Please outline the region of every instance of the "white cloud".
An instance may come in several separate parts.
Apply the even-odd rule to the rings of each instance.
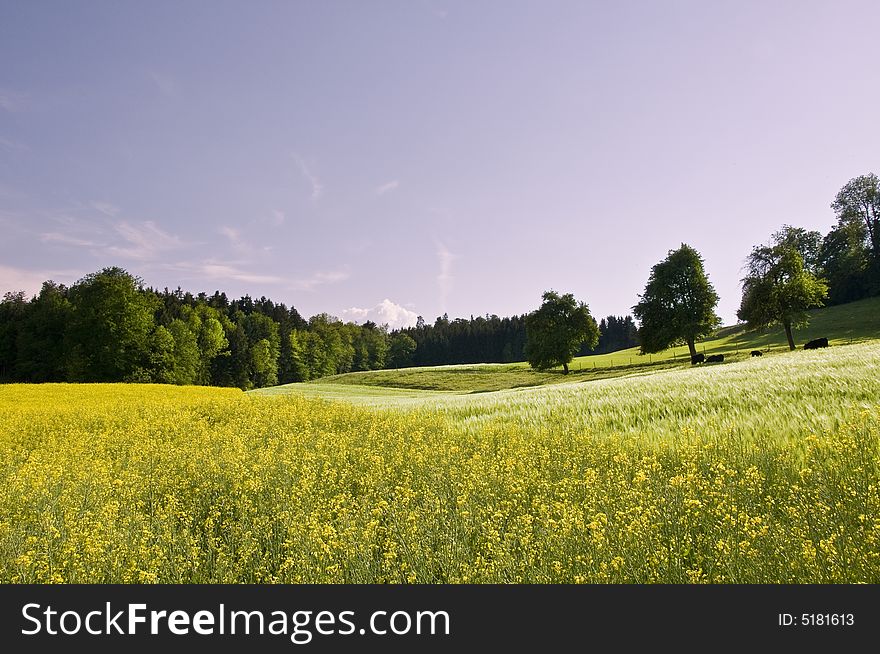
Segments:
[[[369,309],[353,307],[342,312],[342,316],[344,320],[360,323],[371,321],[379,325],[386,324],[392,329],[415,326],[418,317],[416,313],[386,298],[377,305]]]
[[[396,190],[400,186],[399,180],[396,179],[381,185],[375,189],[375,193],[379,196],[381,196],[389,192]]]
[[[278,226],[284,224],[286,218],[284,213],[281,210],[273,209],[271,213],[271,217],[269,220],[273,225]]]
[[[343,310],[341,315],[344,320],[359,323],[365,322],[370,314],[371,310],[363,308],[351,307],[351,308]]]
[[[223,226],[218,229],[219,233],[226,237],[232,247],[241,252],[251,252],[253,248],[250,246],[242,239],[240,231],[234,228],[226,226]]]
[[[232,248],[240,254],[248,256],[257,254],[257,256],[270,251],[274,248],[271,246],[256,246],[246,240],[242,235],[241,230],[226,226],[221,226],[218,230],[229,242]]]
[[[314,291],[318,286],[340,282],[348,279],[349,274],[343,271],[323,272],[317,272],[306,278],[292,280],[277,275],[267,274],[244,269],[240,266],[247,264],[241,261],[221,261],[208,259],[197,263],[189,262],[181,262],[161,265],[160,268],[173,271],[181,274],[187,279],[216,280],[231,280],[259,284],[280,285],[293,290],[308,291]]]
[[[348,272],[344,271],[333,271],[329,272],[317,272],[306,278],[291,281],[290,287],[295,290],[309,291],[313,291],[319,286],[337,283],[347,280],[350,276]]]
[[[91,201],[90,206],[101,213],[110,217],[115,217],[120,212],[120,208],[108,202],[102,201]]]
[[[324,187],[320,179],[314,174],[309,166],[301,156],[294,154],[294,157],[299,167],[303,177],[308,181],[312,189],[312,196],[313,201],[318,201],[323,194]]]
[[[206,260],[199,263],[185,262],[164,265],[162,268],[182,273],[187,278],[209,280],[230,280],[261,284],[280,284],[285,281],[279,276],[261,274],[241,269],[227,262],[220,262],[213,260]]]
[[[0,265],[0,293],[23,291],[29,296],[38,294],[44,281],[51,280],[69,285],[81,277],[81,272],[70,270],[32,270]]]
[[[151,221],[134,224],[123,221],[114,225],[115,232],[122,238],[126,245],[121,246],[111,246],[106,248],[106,252],[112,255],[141,260],[146,260],[154,258],[160,253],[181,247],[181,243],[179,238],[164,231]]]
[[[101,244],[91,240],[59,232],[48,232],[41,234],[40,239],[45,243],[53,243],[65,245],[70,245],[78,247],[100,247]]]
[[[437,281],[440,294],[440,299],[441,309],[445,312],[448,297],[452,289],[454,278],[452,271],[453,262],[458,256],[449,251],[442,242],[436,241],[436,254],[440,268],[440,272],[437,277]]]

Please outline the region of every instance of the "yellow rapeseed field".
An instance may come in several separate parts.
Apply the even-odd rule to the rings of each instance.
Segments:
[[[394,407],[360,407],[296,395],[261,397],[233,390],[142,385],[13,385],[0,387],[0,581],[9,583],[382,582],[402,583],[713,582],[755,583],[880,582],[880,379],[880,345],[863,345],[820,354],[802,353],[760,362],[588,384]],[[802,395],[786,399],[785,389]]]

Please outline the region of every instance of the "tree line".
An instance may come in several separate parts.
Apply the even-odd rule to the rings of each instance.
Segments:
[[[7,293],[0,304],[0,382],[144,382],[228,386],[248,389],[309,380],[345,372],[444,364],[523,361],[526,336],[524,316],[502,318],[491,316],[451,320],[445,315],[429,325],[420,317],[415,327],[393,331],[369,321],[361,325],[343,322],[325,313],[304,319],[296,309],[263,297],[257,300],[248,296],[232,300],[218,290],[212,295],[144,288],[142,281],[121,268],[108,268],[88,275],[69,287],[47,280],[38,295],[29,299],[24,292]],[[610,316],[611,329],[603,329],[606,348],[622,341],[614,327],[620,319]]]
[[[714,311],[719,299],[705,272],[701,255],[684,243],[652,268],[645,290],[631,316],[609,316],[596,323],[586,305],[569,294],[545,293],[542,306],[531,314],[501,318],[491,315],[450,320],[445,314],[430,325],[419,316],[416,326],[392,331],[374,323],[345,323],[325,313],[305,319],[293,308],[263,297],[231,300],[219,290],[212,295],[145,288],[141,280],[120,268],[106,268],[83,278],[69,287],[47,280],[38,295],[30,299],[22,292],[6,294],[0,304],[0,381],[147,382],[233,386],[245,389],[309,380],[346,372],[425,365],[530,361],[536,368],[566,367],[574,355],[615,351],[639,344],[643,353],[658,352],[672,345],[686,344],[693,355],[696,341],[711,334],[721,323]],[[792,328],[806,321],[806,310],[825,304],[840,304],[880,293],[880,194],[874,173],[849,180],[831,203],[838,221],[827,235],[786,225],[748,255],[738,318],[755,327],[781,323],[793,350]]]
[[[795,350],[793,328],[807,323],[807,310],[829,304],[840,304],[880,293],[880,183],[874,173],[851,179],[838,193],[831,205],[838,221],[824,238],[819,232],[786,225],[772,235],[767,243],[754,247],[746,260],[746,275],[742,280],[742,297],[737,317],[753,329],[779,324],[783,327],[790,349]],[[682,243],[678,249],[669,252],[665,259],[652,267],[645,289],[632,311],[640,323],[637,332],[641,354],[656,353],[675,345],[686,344],[692,357],[697,357],[695,342],[715,332],[721,322],[715,311],[719,298],[706,273],[701,255],[689,245]],[[572,294],[544,293],[542,306],[526,318],[527,333],[526,354],[531,365],[539,370],[560,366],[568,373],[568,364],[579,348],[595,346],[598,330],[586,304],[576,301]]]

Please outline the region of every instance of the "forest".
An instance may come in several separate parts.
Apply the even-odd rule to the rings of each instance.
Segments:
[[[345,323],[325,313],[304,319],[296,309],[263,297],[257,300],[248,296],[232,300],[219,290],[212,295],[146,288],[139,278],[116,266],[88,275],[69,287],[47,280],[38,295],[29,299],[24,292],[7,293],[0,304],[0,379],[4,382],[144,382],[225,386],[248,389],[313,379],[346,372],[442,364],[522,361],[526,337],[524,317],[483,316],[450,320],[446,315],[427,325],[420,317],[415,327],[391,331],[384,325]],[[633,319],[611,316],[601,322],[602,337],[596,352],[635,345]]]
[[[0,382],[144,382],[224,386],[248,389],[309,380],[346,372],[435,365],[524,361],[528,353],[528,315],[499,318],[495,315],[451,319],[446,314],[429,325],[420,315],[414,327],[390,331],[386,325],[345,323],[323,312],[306,320],[293,306],[248,296],[231,300],[220,290],[211,294],[147,288],[141,279],[117,266],[87,275],[69,287],[47,280],[38,295],[30,298],[22,291],[6,294],[0,302]],[[826,235],[787,225],[773,235],[772,246],[756,246],[750,256],[751,277],[744,280],[744,297],[739,318],[755,324],[766,324],[780,318],[766,309],[791,280],[790,266],[770,265],[774,256],[785,254],[783,259],[817,282],[819,292],[812,306],[841,304],[880,294],[880,195],[877,176],[873,173],[852,179],[840,191],[831,206],[839,221]],[[644,352],[657,351],[651,340],[669,325],[661,312],[657,327],[645,329],[653,311],[644,298],[634,309],[642,323],[640,329],[631,316],[607,316],[598,323],[598,342],[575,343],[573,354],[607,353],[640,344]]]

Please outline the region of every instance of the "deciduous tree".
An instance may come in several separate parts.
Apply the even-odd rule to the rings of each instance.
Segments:
[[[696,354],[695,344],[697,339],[710,335],[720,325],[720,319],[714,312],[719,299],[705,272],[702,258],[696,250],[683,243],[680,248],[669,252],[667,258],[653,267],[643,295],[632,311],[641,324],[638,331],[642,354],[659,352],[677,343],[685,342],[692,357]]]
[[[583,343],[593,348],[597,343],[599,335],[598,327],[585,303],[576,301],[572,293],[561,295],[553,291],[548,291],[543,294],[543,302],[540,308],[528,315],[525,322],[527,335],[526,356],[531,366],[540,370],[548,369],[562,365],[566,375],[569,371],[568,365]]]
[[[740,308],[737,314],[738,318],[747,322],[750,327],[759,328],[779,323],[783,325],[790,349],[796,349],[791,328],[807,324],[808,318],[806,312],[810,308],[822,306],[827,294],[827,285],[823,279],[818,278],[805,268],[802,256],[791,244],[774,238],[769,245],[755,247],[747,260],[748,275],[742,280],[743,294]]]

